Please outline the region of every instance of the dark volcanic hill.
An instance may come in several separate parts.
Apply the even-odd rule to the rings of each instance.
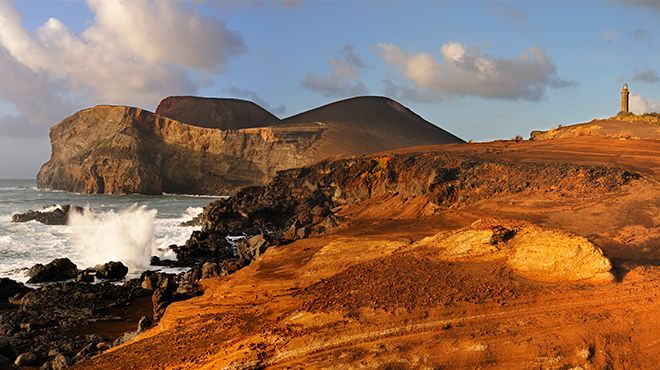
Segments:
[[[308,165],[329,158],[344,157],[419,145],[462,143],[461,139],[431,124],[393,100],[380,97],[360,97],[337,102],[280,121],[255,104],[239,100],[169,97],[160,104],[158,111],[172,117],[156,114],[137,108],[118,106],[99,106],[83,110],[65,119],[51,129],[52,154],[50,161],[43,165],[37,177],[39,187],[87,193],[130,193],[159,194],[163,192],[195,194],[226,194],[240,187],[268,183],[278,171]],[[185,123],[170,117],[190,121]]]
[[[191,96],[172,96],[164,99],[159,103],[155,113],[168,118],[192,125],[206,128],[235,129],[266,126],[279,122],[278,118],[260,106],[250,101],[236,99],[199,97]]]

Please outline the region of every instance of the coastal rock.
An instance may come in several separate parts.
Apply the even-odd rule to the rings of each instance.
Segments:
[[[128,268],[121,262],[112,261],[103,265],[97,269],[96,273],[96,277],[99,278],[111,280],[118,280],[122,279],[126,276],[128,272]]]
[[[234,257],[234,252],[235,248],[226,240],[226,234],[215,234],[209,235],[195,230],[184,246],[173,246],[172,250],[176,253],[178,264],[190,266],[202,263],[206,261],[220,261]]]
[[[87,271],[80,271],[76,277],[76,282],[81,283],[93,283],[94,281],[94,275]]]
[[[69,367],[70,363],[69,359],[63,354],[59,353],[61,354],[57,354],[51,362],[51,368],[54,370],[63,370]]]
[[[19,355],[14,362],[16,366],[22,367],[23,366],[34,366],[39,365],[39,359],[37,354],[32,352],[27,352]]]
[[[79,111],[51,128],[52,156],[39,172],[36,180],[39,187],[64,190],[82,193],[145,194],[177,193],[226,195],[241,187],[267,184],[279,171],[308,165],[330,157],[349,156],[410,146],[449,143],[463,143],[461,139],[433,125],[398,103],[384,97],[359,97],[338,102],[279,121],[262,122],[267,116],[255,104],[228,100],[218,105],[216,101],[196,98],[174,98],[165,100],[156,114],[137,108],[118,106],[99,106]]]
[[[604,256],[600,248],[583,237],[562,231],[543,228],[528,222],[518,222],[512,225],[502,225],[496,220],[478,220],[469,227],[450,232],[441,232],[423,239],[414,245],[417,246],[438,248],[441,252],[438,258],[450,261],[472,260],[479,261],[498,259],[505,260],[515,273],[528,279],[546,282],[575,281],[586,281],[598,283],[613,281],[612,266],[608,258]]]
[[[12,217],[12,222],[26,222],[34,220],[47,225],[66,225],[68,222],[69,216],[72,212],[83,213],[84,209],[78,206],[66,205],[61,206],[53,205],[44,208],[44,210],[38,211],[29,210],[28,212],[24,213],[14,214]]]
[[[215,262],[206,262],[202,265],[201,272],[201,278],[204,279],[220,276],[221,272],[221,265]]]
[[[0,369],[9,369],[13,368],[10,366],[13,365],[13,362],[8,358],[2,355],[0,355]]]
[[[251,261],[262,255],[268,247],[269,243],[266,238],[263,234],[259,234],[250,238],[246,240],[244,239],[238,243],[237,247],[237,253],[239,258],[246,260]]]
[[[174,280],[171,276],[166,276],[162,280],[158,286],[155,290],[152,296],[153,312],[153,317],[154,321],[159,321],[165,312],[167,306],[173,302],[173,294],[177,289],[177,285]]]
[[[8,359],[13,362],[13,361],[17,356],[17,355],[10,341],[7,337],[3,336],[0,336],[0,356],[2,356]]]
[[[37,264],[30,268],[27,273],[30,278],[28,281],[29,284],[59,281],[76,278],[78,273],[77,266],[67,258],[58,258],[45,265]]]
[[[141,332],[151,327],[153,323],[152,322],[148,317],[144,316],[139,320],[137,330],[139,332]]]
[[[24,294],[32,290],[21,283],[15,281],[8,278],[0,278],[0,303],[7,303],[8,299],[13,297],[19,294]]]
[[[414,207],[406,206],[406,217],[431,214],[438,209],[457,208],[487,199],[513,193],[544,194],[548,192],[569,191],[578,194],[595,194],[610,191],[639,178],[638,174],[618,169],[560,163],[542,163],[508,162],[451,153],[422,152],[391,155],[372,156],[321,162],[312,166],[282,171],[267,186],[243,188],[230,198],[219,199],[205,207],[202,216],[202,229],[194,232],[184,246],[173,247],[178,259],[192,265],[209,261],[218,263],[233,258],[231,246],[226,241],[227,236],[244,233],[252,237],[259,235],[273,245],[280,245],[294,240],[322,234],[341,225],[341,216],[335,213],[344,206],[377,199],[380,203],[390,200],[396,205],[414,198]],[[237,257],[247,263],[263,252],[265,245],[255,237],[253,247],[247,241],[239,243],[236,248]],[[513,237],[511,228],[492,229],[483,235],[485,242],[491,249]],[[398,207],[365,208],[363,217],[400,217]],[[530,178],[529,173],[538,174]]]

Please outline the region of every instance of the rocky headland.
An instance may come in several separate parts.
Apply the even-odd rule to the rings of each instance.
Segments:
[[[423,366],[513,364],[607,367],[622,361],[644,367],[647,351],[611,356],[621,341],[602,342],[609,334],[624,335],[635,327],[635,342],[656,340],[653,333],[634,323],[601,321],[617,309],[633,310],[644,324],[654,313],[633,303],[654,298],[657,254],[657,223],[647,217],[660,209],[656,195],[659,176],[655,141],[631,142],[604,138],[581,140],[505,141],[482,144],[425,146],[332,160],[278,172],[267,185],[247,186],[207,206],[197,221],[201,226],[184,245],[170,246],[177,256],[176,262],[152,258],[152,265],[188,267],[183,273],[145,272],[139,278],[122,281],[127,271],[117,262],[82,270],[65,259],[29,269],[41,286],[29,287],[10,281],[2,281],[4,302],[0,317],[6,362],[58,368],[75,364],[82,368],[142,367],[163,368],[298,366],[331,367],[362,363],[372,367],[401,363]],[[521,336],[538,338],[502,346],[501,339]],[[339,355],[347,351],[359,351],[349,358]],[[548,348],[556,348],[556,355],[549,357]],[[435,343],[431,350],[419,343]],[[410,347],[400,348],[402,338]],[[598,313],[589,307],[598,303]],[[538,337],[537,327],[546,328]]]
[[[253,103],[238,100],[185,97],[170,97],[161,102],[155,114],[139,108],[119,106],[100,106],[83,110],[65,119],[51,129],[52,154],[50,160],[42,166],[37,177],[38,187],[85,193],[142,194],[178,193],[189,194],[228,194],[243,186],[265,185],[281,170],[305,166],[327,158],[349,156],[410,146],[462,142],[462,140],[431,124],[398,103],[382,97],[360,97],[334,103],[281,121]]]
[[[494,365],[510,368],[568,368],[647,367],[655,363],[657,300],[658,223],[653,216],[660,210],[657,196],[659,147],[655,141],[625,141],[603,138],[525,142],[507,141],[482,144],[412,148],[331,161],[279,172],[267,186],[245,187],[231,197],[209,204],[201,217],[202,230],[194,233],[185,245],[173,246],[179,262],[198,270],[203,295],[168,305],[157,326],[83,364],[94,369],[120,364],[152,368],[172,367],[189,368],[328,367],[481,367]],[[227,237],[241,235],[243,240],[231,244]],[[633,345],[638,351],[620,351]]]

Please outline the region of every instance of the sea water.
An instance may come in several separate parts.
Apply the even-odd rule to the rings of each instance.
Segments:
[[[179,226],[183,221],[188,221],[201,212],[203,207],[216,199],[212,197],[172,195],[156,196],[132,195],[85,195],[67,192],[37,189],[35,180],[0,180],[0,277],[7,277],[20,281],[27,281],[26,269],[37,263],[45,264],[56,258],[68,257],[82,269],[110,261],[121,261],[129,267],[131,273],[138,273],[148,268],[151,256],[176,259],[168,245],[184,243],[195,228]],[[67,204],[90,208],[84,214],[71,217],[69,224],[62,226],[51,226],[32,221],[24,223],[11,223],[11,215],[31,210],[42,210],[46,207]]]

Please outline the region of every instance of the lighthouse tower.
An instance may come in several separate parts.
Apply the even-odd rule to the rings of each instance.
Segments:
[[[622,89],[621,92],[621,107],[620,112],[625,113],[629,113],[629,92],[628,85],[624,84]]]

